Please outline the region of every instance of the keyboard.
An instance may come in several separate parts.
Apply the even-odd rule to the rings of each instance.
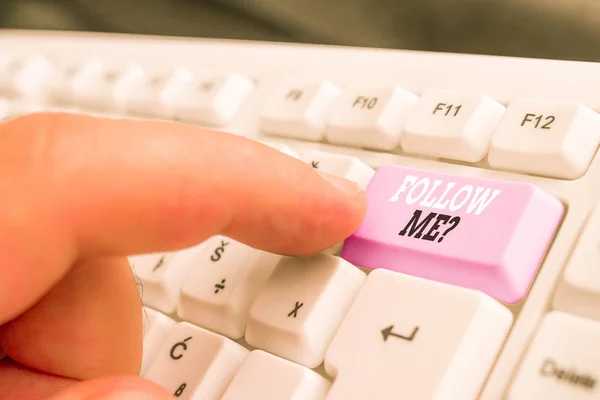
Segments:
[[[600,161],[596,154],[600,140],[600,66],[594,63],[326,46],[118,35],[0,30],[0,119],[47,109],[112,116],[174,120],[250,137],[323,170],[358,182],[366,191],[370,207],[361,226],[342,243],[319,254],[303,257],[286,257],[261,251],[219,235],[188,249],[166,253],[131,255],[131,265],[142,283],[145,319],[142,375],[182,399],[352,400],[373,399],[587,399],[600,397],[600,268]]]

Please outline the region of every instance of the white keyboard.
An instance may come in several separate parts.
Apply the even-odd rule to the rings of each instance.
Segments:
[[[600,160],[596,155],[600,138],[600,64],[432,53],[194,39],[0,31],[0,119],[47,108],[105,115],[173,119],[255,138],[318,168],[357,181],[367,190],[371,207],[362,227],[343,244],[313,257],[287,258],[259,251],[224,237],[213,237],[198,246],[173,253],[133,256],[134,269],[143,283],[147,311],[142,374],[182,399],[352,400],[373,399],[591,399],[600,397],[600,232]]]

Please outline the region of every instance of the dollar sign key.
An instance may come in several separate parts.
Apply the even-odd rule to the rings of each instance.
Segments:
[[[215,249],[214,253],[210,256],[211,261],[216,262],[220,260],[222,255],[225,251],[225,246],[229,244],[229,242],[221,241],[221,245]]]

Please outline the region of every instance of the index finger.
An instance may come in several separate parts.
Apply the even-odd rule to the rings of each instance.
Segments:
[[[4,261],[0,266],[0,323],[24,310],[60,279],[77,259],[91,255],[121,255],[183,248],[198,243],[214,234],[223,234],[263,250],[290,255],[308,254],[328,247],[348,236],[357,228],[365,213],[366,203],[364,195],[355,184],[324,176],[305,164],[259,143],[237,136],[176,123],[119,120],[60,114],[39,114],[6,122],[0,129],[0,188],[3,194],[0,213],[6,228],[0,231],[0,255]]]

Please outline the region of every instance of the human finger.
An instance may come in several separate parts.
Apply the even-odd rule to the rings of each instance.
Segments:
[[[75,282],[102,282],[106,289],[110,283],[90,278],[99,273],[109,276],[109,269],[100,261],[108,257],[148,251],[171,250],[197,243],[214,234],[221,233],[259,248],[285,254],[305,254],[330,246],[352,233],[364,215],[366,200],[355,184],[319,174],[307,165],[262,145],[239,137],[178,124],[135,121],[122,121],[55,114],[41,114],[12,121],[0,127],[0,189],[6,194],[0,202],[0,214],[7,228],[0,232],[0,253],[4,261],[0,268],[0,323],[28,311],[5,326],[1,341],[8,354],[26,364],[46,372],[81,378],[100,374],[131,372],[133,362],[107,362],[97,353],[112,348],[140,349],[141,337],[133,307],[123,315],[131,316],[131,330],[125,335],[113,335],[110,330],[91,348],[76,340],[64,340],[60,352],[30,344],[57,333],[71,331],[75,335],[89,331],[88,326],[104,326],[117,332],[123,325],[110,320],[112,306],[96,320],[94,312],[78,326],[79,318],[65,318],[85,314],[84,304],[104,304],[97,286],[85,297],[70,281],[71,274],[81,274]],[[135,304],[131,295],[135,290],[132,284],[124,293],[128,304]],[[38,321],[60,321],[55,324],[43,325]],[[87,351],[93,353],[86,359],[79,356]],[[120,281],[131,285],[131,280],[122,277]]]
[[[0,127],[0,189],[5,195],[0,202],[0,217],[4,222],[4,228],[0,233],[0,277],[0,323],[19,314],[36,301],[65,274],[79,257],[95,255],[116,255],[178,249],[195,244],[214,234],[224,234],[258,248],[288,255],[306,254],[331,246],[352,233],[363,218],[366,207],[365,196],[354,183],[322,175],[306,164],[261,144],[238,136],[175,123],[120,120],[61,114],[43,113],[13,120]]]

